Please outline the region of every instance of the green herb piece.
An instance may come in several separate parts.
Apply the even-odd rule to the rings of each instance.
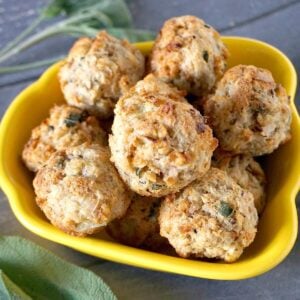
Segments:
[[[43,248],[31,242],[19,237],[0,237],[0,267],[6,276],[0,276],[0,299],[31,299],[30,296],[34,299],[94,299],[115,300],[116,298],[110,289],[102,280],[102,279],[92,272],[67,262]],[[2,297],[6,293],[18,295],[15,297]]]
[[[207,24],[204,24],[204,27],[209,28],[210,28],[212,27]]]
[[[64,166],[64,162],[66,161],[62,158],[58,160],[56,164],[56,168],[57,167],[62,169]]]
[[[257,107],[253,109],[253,113],[257,115],[259,114],[263,114],[266,113],[267,109],[262,105],[261,105],[257,106]]]
[[[16,299],[29,300],[33,299],[29,296],[11,280],[10,279],[8,276],[7,277],[1,269],[0,272],[0,299]]]
[[[152,190],[158,190],[163,188],[165,186],[161,184],[153,183],[152,186]]]
[[[76,125],[77,123],[82,122],[85,120],[86,116],[87,115],[83,114],[72,113],[64,120],[64,124],[65,123],[67,127],[72,127]]]
[[[138,177],[140,178],[141,176],[142,168],[135,168],[135,172]]]
[[[221,201],[220,204],[219,208],[219,212],[222,216],[226,217],[230,217],[233,213],[234,210],[233,209],[227,202],[223,201]]]
[[[0,63],[6,61],[11,57],[51,37],[59,35],[84,36],[94,37],[101,29],[106,29],[111,34],[121,38],[126,38],[133,42],[153,39],[154,35],[151,31],[132,29],[133,24],[131,15],[125,1],[121,0],[87,0],[83,1],[71,0],[52,0],[49,4],[32,23],[29,27],[25,29],[22,33],[0,50]],[[57,57],[30,63],[4,67],[0,68],[0,74],[17,72],[49,65],[62,58]],[[43,29],[33,33],[42,22],[47,22]],[[49,19],[55,19],[55,22],[49,23]]]
[[[204,50],[206,51],[203,51],[203,59],[207,62],[208,62],[209,56],[208,51]]]

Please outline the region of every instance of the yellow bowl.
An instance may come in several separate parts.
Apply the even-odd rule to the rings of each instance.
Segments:
[[[281,83],[286,89],[292,100],[293,119],[292,124],[292,140],[266,158],[265,170],[269,181],[267,206],[261,218],[256,239],[237,262],[230,264],[185,259],[151,252],[119,244],[111,240],[104,232],[98,235],[84,238],[70,236],[51,225],[45,218],[35,203],[32,185],[32,174],[26,170],[21,160],[22,148],[29,137],[31,130],[47,116],[50,108],[55,103],[63,103],[63,97],[57,79],[57,74],[60,63],[53,65],[42,75],[40,79],[19,94],[8,109],[3,119],[0,129],[0,183],[9,200],[12,210],[20,222],[31,231],[45,238],[94,256],[134,266],[204,278],[233,280],[252,277],[264,273],[279,264],[288,254],[294,244],[297,233],[297,216],[295,204],[295,198],[299,188],[300,180],[300,120],[293,102],[296,88],[296,74],[293,66],[287,57],[277,49],[263,42],[239,37],[224,37],[223,39],[231,54],[229,61],[229,67],[238,64],[251,64],[269,69],[273,74],[276,81]],[[138,48],[146,55],[152,47],[152,42],[136,44]]]

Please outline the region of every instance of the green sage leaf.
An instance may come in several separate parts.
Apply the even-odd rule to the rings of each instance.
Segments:
[[[53,254],[47,250],[31,242],[19,237],[0,237],[0,267],[6,275],[5,280],[5,287],[10,286],[10,290],[28,295],[34,299],[73,299],[71,300],[94,299],[115,300],[116,298],[110,289],[101,279],[92,272],[67,262]],[[5,288],[2,288],[2,292],[5,292]],[[18,285],[20,290],[15,289]],[[12,281],[8,281],[8,276]],[[19,298],[10,298],[14,300]]]
[[[131,15],[127,7],[126,3],[122,0],[87,0],[83,1],[73,0],[52,0],[48,6],[42,12],[45,17],[50,18],[62,15],[70,16],[77,15],[85,13],[89,11],[98,11],[104,14],[113,21],[114,26],[127,27],[132,27],[132,20]],[[94,26],[98,26],[95,22]]]
[[[7,276],[5,274],[1,269],[0,271],[0,299],[4,300],[19,299],[26,300],[30,300],[33,299],[29,296],[20,288]]]
[[[226,217],[230,217],[233,214],[234,210],[230,205],[230,204],[224,201],[221,201],[220,204],[219,208],[219,212],[222,216]]]

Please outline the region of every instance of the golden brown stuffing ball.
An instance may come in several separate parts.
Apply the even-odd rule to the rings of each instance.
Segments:
[[[208,25],[202,20],[193,16],[173,17],[165,22],[154,44],[150,60],[150,71],[163,80],[191,93],[198,96],[202,96],[213,88],[216,82],[223,74],[226,68],[227,50],[218,33],[212,27]]]
[[[50,116],[46,119],[38,126],[32,130],[31,136],[29,140],[26,144],[23,150],[22,157],[26,165],[30,170],[35,172],[45,165],[50,156],[57,150],[63,150],[69,147],[76,146],[86,142],[93,143],[97,143],[101,145],[107,145],[107,137],[105,132],[100,127],[97,119],[81,109],[65,105],[55,106],[50,110]]]
[[[142,78],[144,71],[144,58],[141,52],[126,40],[119,40],[109,35],[103,30],[93,39],[85,37],[78,40],[71,49],[59,73],[61,87],[67,102],[70,104],[87,110],[99,117],[103,118],[107,118],[112,115],[115,104],[119,98],[125,92],[139,80]]]
[[[204,105],[205,114],[209,117],[210,123],[223,149],[237,154],[241,153],[256,156],[271,153],[281,144],[285,143],[290,137],[291,112],[289,106],[289,101],[285,89],[280,85],[275,83],[271,73],[268,70],[249,65],[238,65],[227,71],[222,79],[218,84],[215,93],[208,98]]]
[[[33,182],[35,192],[37,196],[36,200],[39,207],[40,207],[52,224],[69,234],[77,236],[84,236],[95,233],[105,226],[111,221],[124,215],[130,203],[130,195],[114,167],[109,161],[110,153],[108,147],[103,147],[98,145],[82,144],[82,145],[70,148],[64,151],[58,151],[49,159],[46,166],[39,170]]]
[[[161,235],[167,238],[178,254],[183,257],[202,257],[222,259],[228,262],[232,262],[238,259],[245,248],[251,244],[256,234],[256,228],[258,219],[257,212],[255,208],[252,194],[239,186],[223,171],[212,167],[200,180],[196,180],[177,194],[167,196],[161,205],[159,218],[160,230]]]
[[[192,181],[201,176],[209,169],[212,153],[217,146],[217,140],[213,138],[211,129],[206,124],[202,115],[188,103],[172,88],[152,75],[148,75],[145,79],[141,81],[119,100],[115,109],[115,117],[112,129],[112,133],[109,137],[109,143],[112,153],[112,160],[115,164],[121,176],[131,189],[141,195],[147,196],[160,197],[179,190],[187,185]]]
[[[246,155],[232,155],[229,153],[218,149],[214,153],[212,161],[212,166],[220,169],[224,171],[231,177],[243,188],[251,192],[254,198],[254,203],[257,210],[260,215],[264,208],[266,200],[266,190],[265,192],[266,178],[264,172],[259,163],[254,160],[252,156]]]
[[[159,232],[158,213],[161,201],[161,198],[145,197],[135,194],[129,207],[124,217],[113,221],[108,225],[107,230],[110,235],[115,239],[125,244],[136,247],[143,247],[154,250],[158,250],[168,243],[166,239],[160,236]]]

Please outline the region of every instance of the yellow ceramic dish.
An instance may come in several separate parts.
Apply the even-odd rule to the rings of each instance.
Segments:
[[[104,232],[98,235],[84,238],[69,236],[53,226],[47,221],[35,203],[32,182],[33,176],[23,165],[21,159],[21,151],[30,134],[31,130],[47,116],[50,108],[55,103],[63,103],[63,97],[58,84],[57,75],[60,63],[55,64],[44,73],[39,80],[20,93],[13,102],[7,111],[3,119],[0,130],[0,183],[9,200],[12,210],[20,222],[31,231],[45,238],[94,256],[122,263],[140,267],[198,277],[230,280],[248,278],[264,273],[279,264],[288,254],[294,244],[297,233],[297,216],[295,204],[295,198],[299,188],[300,180],[300,123],[296,108],[293,102],[296,89],[296,74],[293,66],[287,57],[277,49],[263,42],[244,38],[232,37],[224,37],[223,39],[231,54],[229,61],[229,67],[238,64],[251,64],[269,69],[273,74],[276,81],[281,83],[286,89],[291,98],[291,104],[293,112],[292,131],[292,140],[266,159],[265,168],[269,182],[268,187],[268,202],[259,224],[258,233],[254,242],[245,252],[237,262],[230,264],[185,259],[151,252],[122,245],[111,240]],[[137,43],[137,47],[147,54],[151,48],[153,42]]]

